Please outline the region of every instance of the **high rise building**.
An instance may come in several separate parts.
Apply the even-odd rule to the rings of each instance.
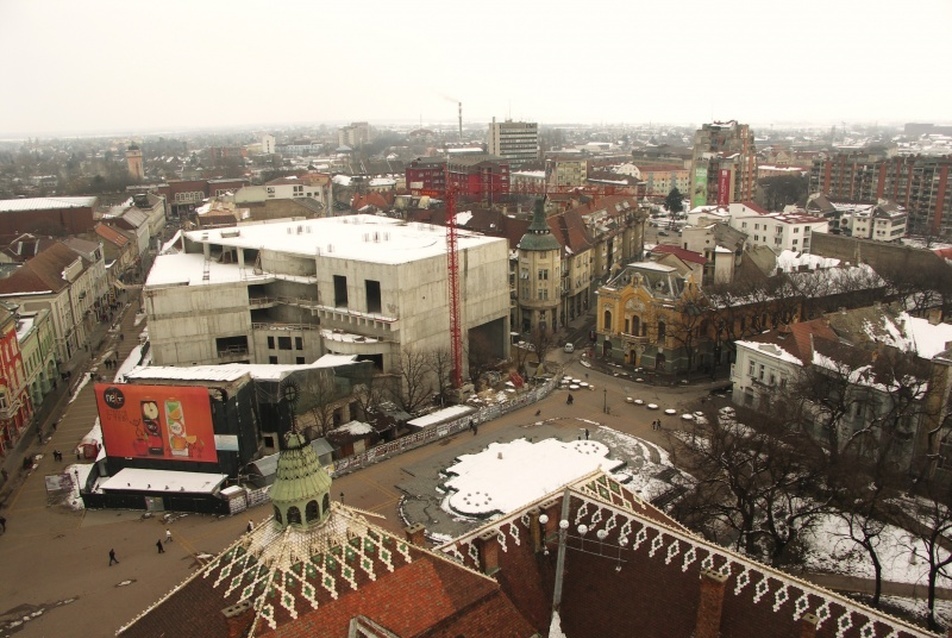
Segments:
[[[757,161],[753,133],[747,124],[739,124],[735,119],[727,122],[716,122],[704,125],[695,132],[691,169],[691,206],[716,205],[726,205],[732,202],[752,200],[754,194],[757,172]]]
[[[815,160],[811,169],[810,192],[824,194],[834,201],[877,203],[880,199],[889,199],[907,210],[909,231],[918,234],[952,235],[952,185],[950,179],[952,156],[941,157],[920,155],[885,158],[861,154],[840,153],[830,157]]]
[[[532,122],[514,122],[510,120],[503,122],[497,122],[494,117],[489,127],[488,138],[488,153],[499,156],[509,161],[510,167],[516,170],[529,163],[537,161],[539,157],[539,146],[538,123]]]

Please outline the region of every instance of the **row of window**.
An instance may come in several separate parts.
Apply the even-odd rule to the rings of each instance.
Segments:
[[[274,350],[277,342],[277,349],[284,350],[292,350],[292,337],[288,336],[281,336],[277,337],[269,336],[267,338],[268,349]],[[293,338],[294,340],[294,349],[299,350],[303,350],[303,338],[298,336]]]

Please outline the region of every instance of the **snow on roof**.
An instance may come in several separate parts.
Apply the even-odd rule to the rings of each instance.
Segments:
[[[466,415],[475,411],[474,408],[463,405],[459,405],[442,409],[414,419],[406,424],[413,427],[422,428],[435,424],[446,422]]]
[[[341,174],[337,174],[332,179],[333,183],[338,185],[345,186],[350,186],[351,182],[351,177],[347,175]]]
[[[481,517],[512,512],[596,470],[613,471],[624,465],[624,461],[608,459],[609,447],[592,439],[563,442],[556,439],[546,439],[533,444],[523,438],[506,443],[492,443],[481,453],[461,455],[456,463],[444,471],[450,477],[444,485],[453,492],[444,502],[442,507],[451,513]]]
[[[716,245],[714,251],[716,253],[724,253],[733,254],[733,251],[725,247],[718,245]]]
[[[350,434],[356,436],[360,436],[374,432],[373,427],[369,424],[357,420],[353,420],[331,430],[334,432]]]
[[[794,364],[801,367],[804,363],[797,357],[775,344],[744,340],[735,341],[736,348],[746,348],[768,356],[778,360]]]
[[[454,222],[456,226],[466,226],[473,217],[472,211],[461,211],[454,216]]]
[[[137,367],[125,374],[125,379],[142,381],[154,379],[192,381],[210,381],[229,382],[237,380],[247,374],[256,380],[264,380],[279,381],[292,372],[316,368],[327,368],[347,365],[357,362],[357,355],[333,355],[327,354],[310,364],[246,364],[236,363],[216,365],[205,365],[184,367],[172,366],[153,366]]]
[[[227,474],[146,469],[138,468],[125,468],[99,483],[99,488],[105,491],[133,490],[160,493],[200,493],[209,494],[214,493],[227,478]]]
[[[871,339],[906,352],[916,352],[921,358],[931,359],[947,350],[949,342],[952,342],[952,325],[941,323],[933,325],[926,319],[914,317],[905,312],[901,312],[897,318],[897,323],[892,322],[888,316],[883,316],[883,326],[885,333],[878,331],[869,323],[864,324],[864,329]]]
[[[171,253],[157,256],[147,278],[146,286],[195,285],[204,285],[273,279],[272,274],[256,274],[253,268],[241,266],[237,264],[222,264],[208,260],[200,253]]]
[[[12,212],[74,208],[94,206],[97,200],[96,196],[85,196],[81,197],[46,197],[0,200],[0,213],[5,212]]]
[[[835,258],[829,258],[807,253],[803,253],[787,250],[783,250],[777,258],[777,267],[780,271],[787,272],[792,272],[798,270],[800,266],[807,266],[810,270],[834,268],[840,264],[840,260]]]
[[[260,250],[269,250],[309,257],[325,256],[331,258],[387,264],[401,264],[434,257],[444,257],[446,253],[446,232],[443,226],[420,223],[407,223],[401,220],[372,215],[359,214],[337,217],[266,223],[243,224],[239,226],[206,229],[187,232],[186,237],[195,243]],[[458,245],[460,250],[506,240],[463,231],[458,234]]]
[[[510,174],[510,178],[519,177],[529,179],[545,179],[546,175],[545,171],[512,171]]]
[[[655,262],[635,262],[628,265],[631,267],[646,270],[653,270],[668,273],[676,271],[676,268]]]

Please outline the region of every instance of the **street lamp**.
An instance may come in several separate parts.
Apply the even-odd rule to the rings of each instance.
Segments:
[[[77,497],[81,497],[81,491],[79,475],[78,469],[74,468],[74,474],[76,481],[77,493]]]

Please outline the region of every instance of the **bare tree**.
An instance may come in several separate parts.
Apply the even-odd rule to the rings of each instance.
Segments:
[[[929,611],[928,618],[929,628],[935,630],[940,629],[935,617],[935,605],[937,581],[940,575],[948,576],[949,565],[952,564],[952,553],[948,539],[952,533],[952,492],[948,483],[937,478],[931,478],[924,484],[925,498],[919,501],[917,538],[922,542],[922,546],[912,548],[915,555],[924,560],[928,566],[927,580],[928,584],[927,602]]]
[[[323,436],[332,428],[335,405],[341,398],[341,392],[332,373],[317,376],[313,375],[300,387],[298,402],[296,408],[301,417],[303,429],[308,432],[309,438],[317,438]]]
[[[429,359],[428,364],[430,369],[434,375],[437,388],[437,393],[440,400],[441,404],[449,397],[452,386],[451,377],[453,369],[453,361],[452,354],[448,348],[439,348],[427,353]]]
[[[408,414],[415,414],[424,406],[429,403],[434,391],[432,374],[429,359],[426,353],[418,351],[409,346],[400,351],[396,372],[399,382],[399,388],[395,389],[396,393],[394,399]]]
[[[534,327],[529,335],[528,343],[532,345],[536,355],[540,364],[544,363],[547,354],[553,347],[555,343],[555,333],[549,328],[538,325]]]

